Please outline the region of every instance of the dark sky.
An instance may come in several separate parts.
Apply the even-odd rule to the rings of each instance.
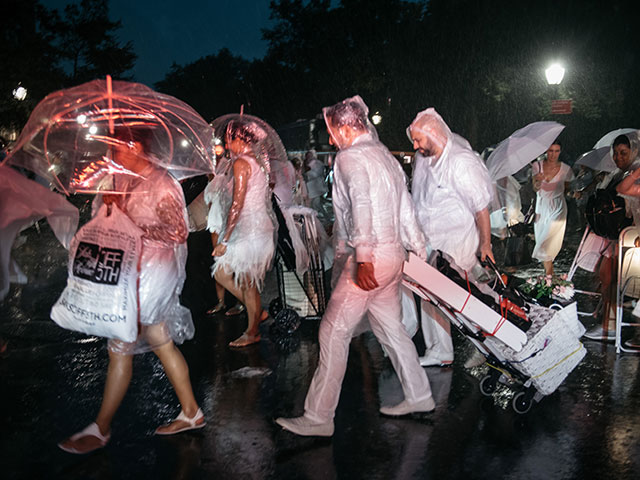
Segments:
[[[261,38],[261,28],[269,26],[269,0],[110,0],[110,19],[122,21],[122,29],[118,32],[121,42],[131,41],[138,56],[133,72],[136,81],[152,86],[154,82],[161,80],[173,62],[183,65],[204,56],[217,53],[220,48],[227,47],[234,54],[250,59],[263,57],[268,45]],[[40,0],[44,7],[62,9],[73,0]]]

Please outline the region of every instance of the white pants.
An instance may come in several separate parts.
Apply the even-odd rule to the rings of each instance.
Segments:
[[[454,352],[451,334],[451,326],[449,321],[440,310],[431,303],[425,300],[421,300],[421,323],[426,349],[425,355],[446,360],[453,359]]]
[[[354,254],[350,255],[336,284],[319,329],[320,358],[305,401],[305,416],[314,422],[325,423],[332,420],[338,403],[343,379],[345,374],[350,343],[353,331],[367,313],[372,331],[388,354],[401,383],[405,399],[412,403],[431,398],[431,389],[424,369],[420,366],[416,350],[403,325],[399,290],[403,257],[397,246],[387,248],[378,248],[374,254],[374,275],[380,287],[370,291],[361,290],[356,283],[356,264]]]

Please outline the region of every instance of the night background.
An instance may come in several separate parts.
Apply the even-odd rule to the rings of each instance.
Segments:
[[[370,331],[353,338],[332,439],[300,437],[281,429],[274,419],[302,414],[307,389],[319,358],[318,318],[308,317],[292,333],[272,318],[260,324],[262,341],[246,348],[228,348],[246,327],[246,315],[208,314],[218,300],[211,274],[211,234],[203,228],[188,235],[187,277],[180,301],[191,310],[197,333],[179,348],[187,362],[195,396],[206,416],[206,428],[165,437],[154,435],[155,428],[175,418],[181,406],[156,355],[135,355],[132,383],[116,415],[109,444],[89,455],[69,455],[56,445],[91,422],[101,400],[109,360],[104,340],[64,329],[51,320],[51,307],[66,286],[68,255],[44,219],[11,233],[12,255],[29,281],[12,285],[0,308],[0,479],[366,479],[637,479],[640,468],[640,355],[620,354],[613,342],[584,341],[586,356],[551,394],[543,396],[526,412],[516,410],[518,396],[532,391],[530,385],[504,375],[493,365],[463,366],[476,349],[459,330],[453,329],[455,358],[452,368],[425,367],[437,407],[425,416],[394,418],[380,415],[379,407],[402,401],[402,388],[390,361]],[[139,82],[187,102],[208,121],[241,109],[266,120],[280,133],[291,157],[310,147],[327,149],[321,110],[357,93],[382,120],[376,127],[382,141],[394,152],[413,151],[405,130],[418,112],[431,106],[480,153],[531,122],[551,119],[566,126],[558,139],[563,143],[562,161],[571,164],[608,132],[620,128],[639,128],[640,66],[638,35],[640,0],[246,0],[4,0],[0,5],[0,140],[9,144],[16,139],[37,103],[52,92],[104,77]],[[529,256],[535,242],[532,224],[508,239],[492,238],[499,268],[506,266],[509,239],[530,257],[508,271],[510,279],[523,283],[542,274],[542,265]],[[570,272],[588,226],[576,199],[569,201],[566,236],[554,266],[557,272]],[[294,280],[286,285],[276,270],[269,272],[260,298],[272,317]],[[583,295],[579,306],[587,329],[601,326],[595,296]],[[598,288],[598,273],[576,269],[573,284],[587,294]],[[316,144],[300,145],[291,133],[317,120]],[[82,223],[91,216],[91,196],[78,194],[68,198],[79,209]],[[567,69],[560,85],[549,85],[544,71],[556,61]],[[205,175],[183,184],[188,204],[204,189]],[[523,212],[536,197],[529,176],[520,181]],[[0,193],[0,205],[8,212],[22,213],[14,198]],[[553,100],[571,100],[571,113],[551,114]],[[419,356],[426,352],[420,329],[414,338]],[[326,218],[331,217],[329,194],[323,196]],[[226,309],[236,303],[228,293]],[[333,154],[324,152],[324,168]]]
[[[378,128],[381,139],[393,150],[410,150],[404,131],[417,111],[433,105],[456,132],[468,139],[475,150],[481,151],[532,121],[553,119],[568,126],[560,137],[568,163],[590,148],[605,133],[615,128],[638,127],[637,102],[640,92],[636,18],[640,18],[640,2],[599,0],[515,2],[504,0],[441,0],[421,1],[375,0],[191,1],[187,2],[99,0],[74,2],[59,0],[10,0],[3,3],[3,46],[0,56],[0,127],[5,135],[21,128],[35,104],[50,92],[111,74],[113,78],[138,81],[188,102],[207,120],[240,109],[263,118],[277,128],[300,119],[315,119],[322,107],[359,93],[373,112],[379,112],[383,119]],[[561,62],[567,72],[560,86],[547,85],[543,71],[554,61]],[[572,99],[572,114],[551,115],[551,100]],[[20,102],[11,95],[18,84],[28,89],[28,97]]]

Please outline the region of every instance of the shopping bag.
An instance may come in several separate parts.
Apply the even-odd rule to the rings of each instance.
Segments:
[[[102,205],[95,217],[78,231],[71,243],[69,260],[67,285],[51,311],[51,318],[63,328],[88,334],[131,342],[137,338],[138,305],[137,285],[142,244],[141,238],[143,233],[126,214],[115,205]]]

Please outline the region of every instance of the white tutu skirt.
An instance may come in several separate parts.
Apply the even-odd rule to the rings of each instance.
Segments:
[[[236,286],[245,286],[252,283],[261,291],[266,273],[271,267],[275,250],[275,240],[273,232],[260,232],[254,234],[244,235],[236,240],[232,237],[227,245],[227,249],[224,255],[216,258],[212,270],[212,276],[220,269],[233,274]]]

